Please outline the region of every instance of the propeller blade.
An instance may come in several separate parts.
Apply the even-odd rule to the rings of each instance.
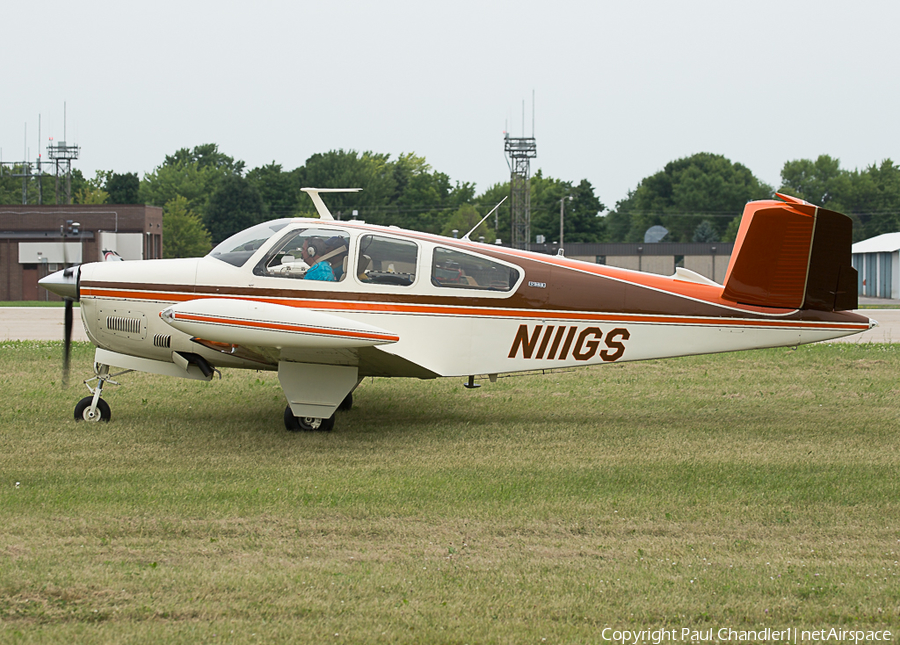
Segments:
[[[62,381],[64,386],[68,386],[71,341],[73,325],[73,299],[66,297],[64,300],[65,304],[64,327],[64,343],[63,372]]]

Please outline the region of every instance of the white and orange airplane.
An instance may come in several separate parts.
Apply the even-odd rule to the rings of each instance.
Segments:
[[[288,403],[283,417],[288,430],[331,430],[337,410],[351,406],[353,391],[364,376],[428,378],[466,376],[471,387],[475,376],[599,364],[810,343],[862,332],[877,324],[857,312],[857,276],[851,264],[851,220],[789,196],[747,204],[724,285],[679,267],[673,276],[662,276],[485,244],[352,221],[335,221],[320,196],[338,189],[308,189],[320,219],[279,219],[254,226],[222,242],[203,258],[86,264],[47,276],[39,284],[68,299],[78,300],[86,334],[96,346],[94,377],[85,381],[90,393],[75,408],[75,420],[109,421],[111,409],[101,396],[113,367],[209,381],[220,367],[276,371]]]

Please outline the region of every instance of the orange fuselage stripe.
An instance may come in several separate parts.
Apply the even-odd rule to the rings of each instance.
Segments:
[[[380,340],[390,342],[395,342],[399,341],[399,336],[358,331],[343,330],[331,328],[327,329],[300,325],[243,319],[236,319],[186,313],[174,312],[174,319],[206,323],[247,327],[257,329],[294,332],[299,333],[369,340]]]
[[[353,301],[349,302],[335,301],[268,298],[222,294],[202,294],[133,290],[103,289],[91,287],[81,287],[81,297],[110,298],[145,301],[178,302],[209,298],[224,298],[265,302],[297,308],[363,313],[448,315],[455,316],[518,318],[536,318],[552,320],[572,320],[615,321],[643,323],[719,326],[736,326],[750,328],[794,327],[805,329],[866,331],[870,326],[866,323],[839,323],[789,320],[753,320],[712,317],[693,317],[656,314],[608,313],[510,309],[482,307],[385,303]]]

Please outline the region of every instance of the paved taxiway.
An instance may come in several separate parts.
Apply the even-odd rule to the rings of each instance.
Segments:
[[[64,332],[64,307],[0,307],[0,340],[62,340]],[[79,309],[73,310],[73,328],[72,339],[78,341],[87,341]]]
[[[61,340],[63,336],[64,322],[63,324],[64,311],[62,307],[0,307],[0,340]],[[900,308],[896,309],[862,309],[860,313],[878,321],[879,326],[863,333],[843,338],[832,342],[846,342],[861,343],[872,342],[887,343],[900,342]],[[79,311],[74,311],[73,340],[86,341],[87,337],[84,330]]]

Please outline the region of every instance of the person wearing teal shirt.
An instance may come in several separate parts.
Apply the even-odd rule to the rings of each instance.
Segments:
[[[322,260],[316,264],[305,274],[304,279],[309,280],[315,280],[332,282],[337,281],[332,268],[328,261]]]
[[[303,279],[333,282],[340,280],[343,271],[343,266],[339,259],[346,256],[347,248],[345,240],[337,236],[327,240],[317,237],[313,237],[307,240],[302,250],[304,259],[311,267],[307,272]],[[340,266],[340,274],[337,274],[333,264]]]

